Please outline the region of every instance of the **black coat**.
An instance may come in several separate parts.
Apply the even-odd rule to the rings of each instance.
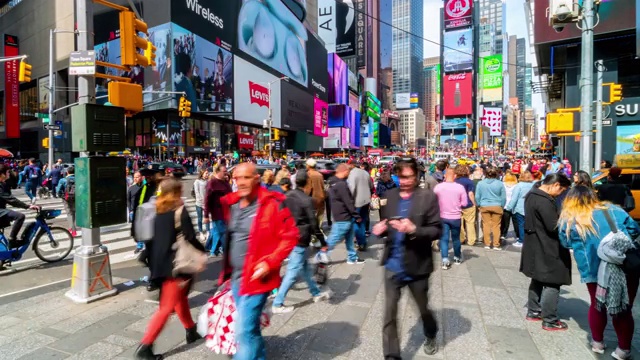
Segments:
[[[560,245],[557,226],[559,214],[555,199],[540,189],[533,187],[525,198],[525,237],[521,257],[520,271],[528,277],[542,282],[561,285],[571,285],[571,259],[569,250]]]
[[[306,195],[302,189],[298,188],[286,193],[286,197],[285,204],[289,209],[296,222],[300,234],[297,246],[308,247],[311,241],[311,237],[317,226],[317,222],[312,198],[308,195]]]
[[[434,192],[430,190],[417,188],[413,194],[408,219],[416,225],[416,230],[414,234],[407,234],[404,243],[404,268],[407,274],[414,277],[422,277],[430,275],[433,271],[432,250],[431,245],[433,240],[437,240],[441,237],[442,227],[438,199]],[[395,188],[386,191],[381,200],[380,217],[381,221],[399,215],[400,188]],[[380,264],[385,265],[390,255],[391,248],[397,232],[390,226],[386,234],[384,252]]]

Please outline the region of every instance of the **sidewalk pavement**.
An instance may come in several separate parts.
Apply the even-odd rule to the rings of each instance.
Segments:
[[[524,321],[528,280],[518,272],[520,253],[508,246],[506,251],[499,252],[476,247],[463,247],[465,262],[446,271],[438,269],[431,277],[430,302],[437,314],[440,330],[438,336],[439,352],[431,358],[423,354],[421,346],[423,341],[418,312],[406,291],[403,295],[398,314],[404,359],[492,359],[525,360],[545,359],[576,360],[610,358],[609,352],[616,348],[615,335],[610,325],[605,336],[608,347],[607,355],[595,357],[588,346],[589,332],[587,318],[588,294],[574,272],[574,286],[562,287],[559,314],[570,324],[567,332],[545,332],[539,324]],[[117,277],[113,279],[121,292],[116,296],[86,305],[76,305],[64,296],[68,285],[38,289],[31,292],[0,298],[0,321],[4,330],[0,334],[0,359],[130,359],[157,304],[145,300],[150,296],[137,280],[134,286],[126,286],[127,277]],[[290,314],[274,315],[271,326],[264,330],[269,359],[347,359],[370,360],[382,358],[381,334],[384,304],[382,269],[377,264],[383,245],[375,242],[363,256],[367,263],[360,265],[345,264],[346,253],[340,244],[332,256],[331,276],[328,285],[335,295],[329,302],[313,303],[304,283],[298,283],[287,297],[288,304],[296,304],[296,310]],[[200,342],[192,345],[185,345],[184,331],[174,315],[156,343],[156,352],[163,352],[168,359],[228,359],[212,353]],[[192,312],[196,317],[199,309],[213,293],[220,262],[216,259],[191,293]],[[636,334],[634,344],[634,355],[638,355],[640,337]],[[130,271],[139,271],[137,263],[129,262]],[[435,253],[434,260],[439,266],[439,256]],[[635,306],[636,319],[639,308]]]

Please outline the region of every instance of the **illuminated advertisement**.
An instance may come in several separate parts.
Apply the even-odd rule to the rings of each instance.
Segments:
[[[348,57],[356,54],[355,47],[356,49],[356,15],[354,9],[354,1],[344,1],[346,2],[335,1],[336,7],[336,46],[335,53],[343,57]]]
[[[349,100],[348,99],[349,90],[348,89],[348,69],[346,63],[339,57],[335,54],[328,54],[327,68],[329,73],[329,104],[336,104],[347,105]]]
[[[445,0],[444,11],[444,29],[451,29],[459,27],[463,27],[472,25],[472,0]]]
[[[314,97],[306,91],[302,90],[290,83],[283,81],[281,83],[281,123],[283,129],[298,131],[303,131],[311,133],[314,131]]]
[[[336,49],[336,39],[337,35],[336,28],[336,0],[318,0],[317,4],[318,8],[318,24],[317,33],[324,43],[328,53],[335,53]]]
[[[340,128],[341,132],[340,148],[348,148],[351,146],[350,143],[350,129],[348,128]]]
[[[328,102],[329,82],[329,76],[327,72],[327,51],[321,43],[312,32],[308,32],[307,52],[308,60],[309,58],[314,65],[309,67],[309,71],[310,83],[308,89],[315,97],[320,99],[325,102]]]
[[[502,88],[503,82],[503,76],[502,71],[503,67],[502,62],[502,54],[487,56],[481,59],[481,65],[482,85],[483,89]]]
[[[455,135],[453,134],[447,135],[443,133],[440,137],[440,144],[446,146],[453,147],[457,147],[462,146],[465,141],[466,137],[467,136],[463,134],[461,135]]]
[[[490,136],[498,136],[502,135],[502,125],[503,119],[502,112],[502,108],[496,107],[483,107],[483,113],[481,117],[481,125],[490,128]]]
[[[18,78],[19,72],[19,60],[5,62],[4,66],[5,88],[6,92],[5,99],[5,115],[6,119],[5,124],[6,138],[20,138],[20,94],[19,87],[20,83]],[[6,34],[4,36],[4,56],[15,56],[19,55],[18,37]]]
[[[330,128],[347,126],[345,122],[346,117],[345,113],[347,112],[348,106],[344,105],[331,105],[329,107],[328,124]]]
[[[346,116],[345,122],[345,126],[350,129],[349,136],[349,148],[360,148],[361,113],[352,108],[348,107],[347,106],[345,114]]]
[[[443,116],[449,116],[468,115],[473,113],[472,106],[472,76],[470,72],[466,72],[464,73],[445,75],[443,81],[443,88],[444,92],[443,99]]]
[[[437,76],[436,86],[436,90],[437,94],[440,94],[441,92],[441,80],[442,82],[441,75],[441,68],[440,64],[438,64],[435,66],[436,78]]]
[[[597,8],[597,26],[594,27],[594,35],[630,30],[636,28],[636,1],[630,0],[608,0],[601,1]],[[567,24],[561,32],[557,32],[549,23],[545,9],[549,7],[549,0],[535,0],[534,25],[534,43],[537,44],[553,42],[572,39],[579,39],[582,31],[573,24]],[[539,12],[538,9],[544,9]]]
[[[443,52],[444,66],[444,73],[472,70],[473,66],[473,33],[472,28],[459,30],[444,32],[444,48]]]
[[[327,137],[323,138],[323,147],[329,149],[335,149],[340,148],[340,144],[341,130],[343,128],[337,127],[335,128],[329,128],[327,132]]]
[[[171,22],[188,29],[203,36],[209,41],[230,52],[234,43],[236,33],[235,28],[237,9],[233,6],[229,6],[228,2],[222,1],[200,1],[196,0],[178,1],[171,1]]]
[[[616,143],[616,154],[636,154],[640,153],[640,125],[635,124],[631,125],[622,125],[619,121],[617,126]]]
[[[417,93],[411,93],[410,96],[410,107],[411,109],[418,108],[419,100],[419,94]]]
[[[320,99],[316,98],[314,100],[314,135],[323,137],[327,137],[328,133],[328,104]]]
[[[280,1],[272,1],[264,2],[252,0],[243,0],[239,1],[240,7],[237,20],[237,41],[239,50],[265,65],[307,88],[309,80],[306,49],[308,37],[307,30],[295,15]],[[224,1],[220,1],[225,6],[229,7]]]
[[[466,128],[467,120],[466,118],[451,118],[449,119],[443,119],[441,122],[441,130],[447,130],[462,129]]]
[[[359,110],[360,107],[359,102],[359,97],[355,94],[350,92],[349,95],[349,106],[352,108]]]
[[[234,119],[239,121],[262,126],[264,120],[268,118],[269,107],[271,107],[272,115],[273,127],[282,128],[281,121],[281,85],[282,81],[278,81],[277,77],[262,69],[236,56],[234,70],[234,96],[237,100],[237,104],[234,108]],[[270,99],[269,92],[272,94]]]
[[[173,72],[174,91],[186,93],[186,97],[192,104],[192,112],[232,112],[233,88],[233,57],[230,52],[177,25],[172,24]]]
[[[396,99],[396,109],[409,109],[411,105],[411,94],[409,93],[397,93],[396,95],[395,93]]]

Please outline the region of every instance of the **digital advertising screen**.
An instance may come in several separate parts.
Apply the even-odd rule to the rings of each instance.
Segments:
[[[444,72],[446,73],[470,70],[473,68],[473,33],[472,28],[471,28],[452,31],[448,31],[444,33],[444,48],[443,52],[444,64]]]
[[[472,76],[470,72],[446,75],[445,74],[443,86],[444,88],[443,101],[443,115],[447,116],[468,115],[473,113],[472,104]]]

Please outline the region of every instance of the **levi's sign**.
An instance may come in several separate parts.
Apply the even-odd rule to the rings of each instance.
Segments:
[[[256,104],[262,107],[262,106],[269,107],[269,90],[264,86],[260,84],[249,81],[250,101],[251,104],[255,103]]]

